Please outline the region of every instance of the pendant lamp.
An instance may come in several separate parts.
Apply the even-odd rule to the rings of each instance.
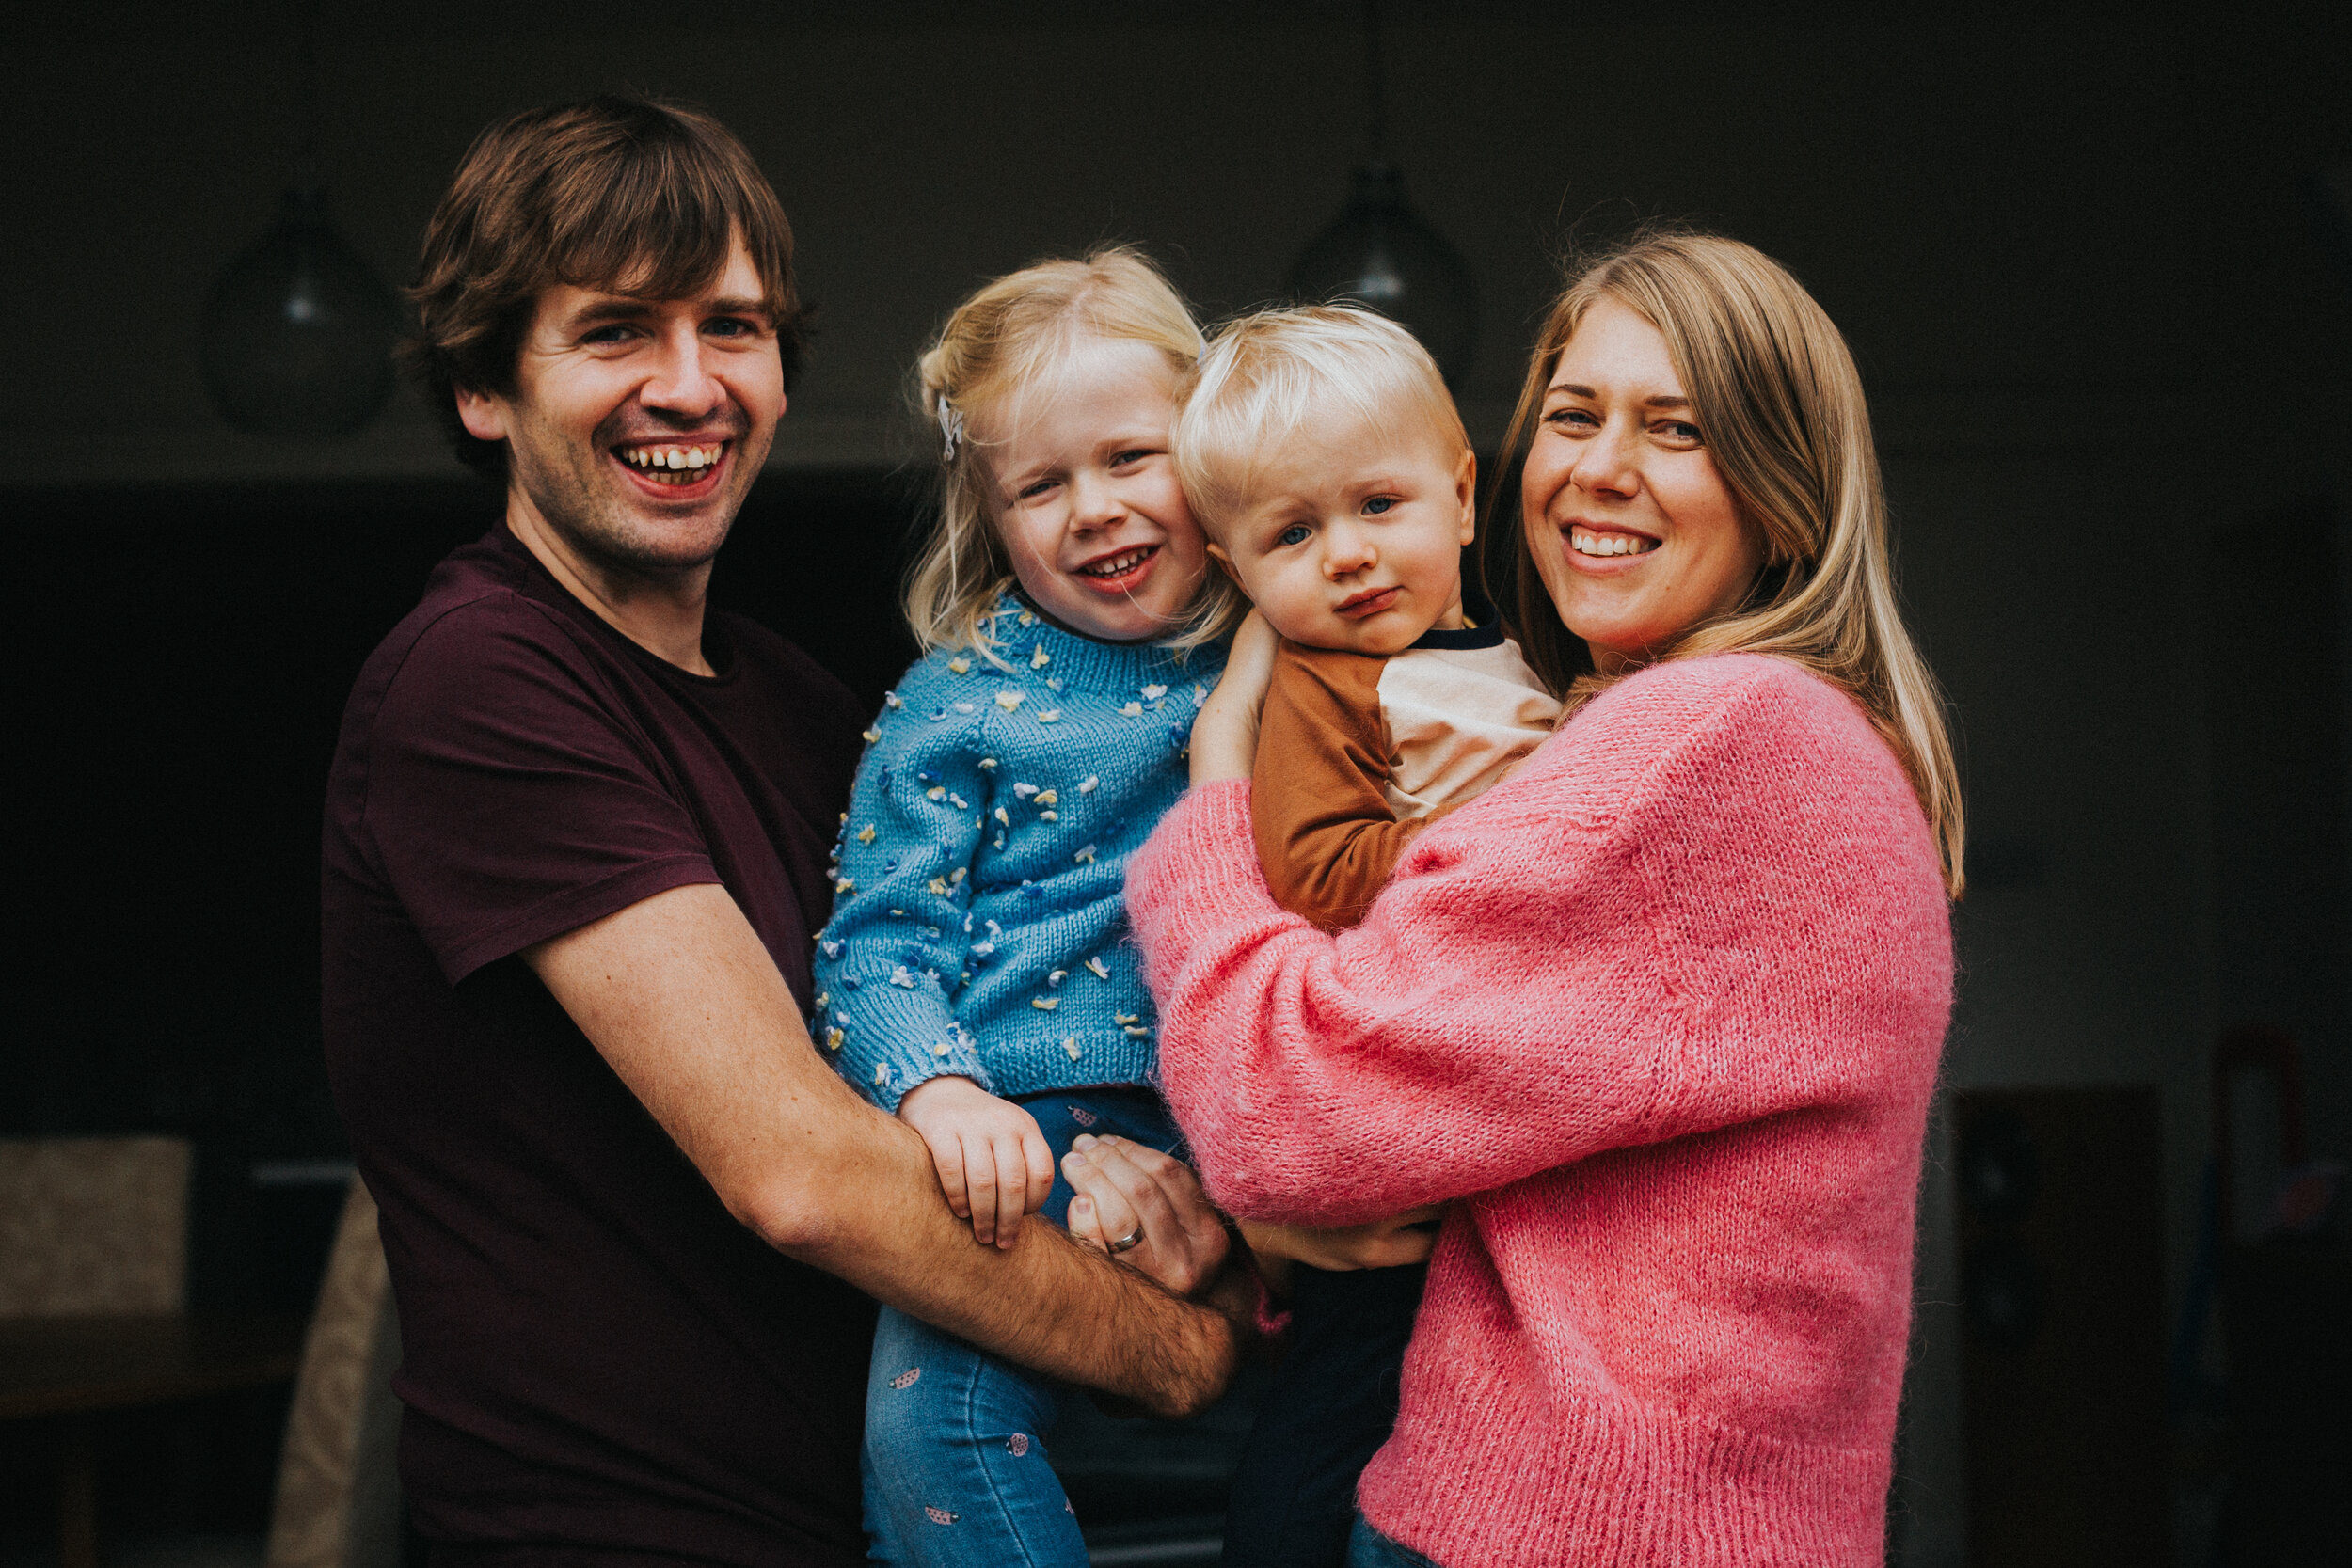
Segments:
[[[1449,386],[1457,388],[1470,366],[1476,343],[1477,306],[1474,279],[1463,257],[1414,212],[1406,198],[1401,172],[1388,157],[1382,57],[1376,0],[1367,0],[1364,10],[1369,131],[1367,157],[1353,172],[1349,197],[1338,218],[1303,250],[1292,268],[1286,291],[1293,299],[1311,302],[1344,300],[1377,310],[1409,328],[1436,360]]]
[[[220,412],[232,426],[251,434],[293,438],[329,438],[357,433],[381,410],[392,388],[391,348],[399,313],[392,293],[338,234],[329,219],[327,198],[318,172],[317,0],[305,0],[300,39],[300,138],[292,187],[284,193],[274,227],[223,269],[202,309],[199,352],[205,381]]]

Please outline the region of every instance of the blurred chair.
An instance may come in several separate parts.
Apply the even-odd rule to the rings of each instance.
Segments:
[[[180,1313],[183,1307],[191,1149],[183,1138],[143,1136],[33,1138],[0,1141],[0,1319]]]
[[[403,1546],[403,1507],[394,1465],[400,1410],[388,1384],[398,1356],[399,1334],[373,1202],[362,1183],[355,1178],[344,1205],[302,1356],[284,1440],[264,1568],[401,1568]]]
[[[66,1332],[115,1333],[169,1340],[171,1325],[141,1323],[178,1318],[184,1310],[191,1149],[185,1140],[159,1137],[0,1140],[0,1319],[57,1320]],[[262,1568],[401,1568],[404,1511],[394,1468],[399,1415],[389,1383],[400,1339],[372,1198],[356,1178],[348,1190],[296,1371]],[[62,1558],[71,1564],[98,1560],[92,1407],[68,1417],[60,1486]],[[180,1543],[168,1554],[174,1562],[252,1563],[251,1547],[229,1539],[200,1552]],[[155,1556],[152,1543],[120,1543],[115,1555],[129,1562]],[[153,1359],[143,1340],[119,1354]]]
[[[185,1139],[159,1136],[44,1137],[0,1141],[0,1320],[65,1322],[175,1316],[184,1309],[191,1147]],[[59,1438],[59,1551],[69,1568],[97,1561],[94,1410],[67,1409]]]

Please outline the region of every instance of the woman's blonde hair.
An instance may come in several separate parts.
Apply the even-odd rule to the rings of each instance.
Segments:
[[[1938,845],[1948,894],[1957,898],[1963,885],[1964,817],[1940,689],[1904,626],[1891,572],[1886,504],[1860,376],[1842,336],[1804,289],[1780,265],[1748,245],[1704,233],[1650,232],[1591,262],[1572,278],[1545,321],[1507,436],[1490,511],[1486,563],[1515,617],[1529,662],[1576,706],[1609,682],[1592,673],[1585,649],[1561,621],[1528,552],[1518,484],[1560,356],[1589,309],[1605,298],[1628,308],[1661,332],[1720,476],[1766,545],[1766,563],[1745,601],[1730,613],[1694,626],[1661,657],[1675,658],[1734,651],[1770,655],[1793,662],[1853,694],[1905,768]]]
[[[1341,305],[1264,309],[1234,319],[1216,331],[1184,398],[1173,442],[1177,471],[1197,520],[1215,534],[1249,502],[1263,454],[1293,444],[1303,428],[1327,429],[1352,417],[1393,444],[1432,437],[1452,456],[1470,449],[1463,423],[1434,360],[1406,328],[1361,308]]]
[[[992,481],[968,426],[974,420],[1049,384],[1073,343],[1087,338],[1144,343],[1165,356],[1173,378],[1191,372],[1204,347],[1202,333],[1187,307],[1158,269],[1134,246],[1111,245],[1073,259],[1045,260],[993,280],[957,308],[915,366],[913,393],[937,473],[933,526],[909,578],[904,603],[910,627],[926,649],[970,648],[995,658],[991,614],[1018,578],[994,518]],[[1192,613],[1162,642],[1187,649],[1216,639],[1237,622],[1246,606],[1221,573],[1210,572]]]

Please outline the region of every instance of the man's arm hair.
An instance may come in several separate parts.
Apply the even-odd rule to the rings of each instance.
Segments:
[[[1157,1414],[1189,1415],[1220,1393],[1234,1362],[1238,1330],[1224,1315],[1178,1298],[1141,1274],[1080,1246],[1055,1226],[1025,1225],[1009,1251],[979,1244],[946,1205],[927,1146],[913,1129],[865,1102],[818,1056],[781,974],[728,892],[711,883],[673,889],[525,951],[523,957],[624,1082],[695,1165],[733,1214],[779,1251],[837,1275],[898,1309],[1039,1371],[1136,1401]]]

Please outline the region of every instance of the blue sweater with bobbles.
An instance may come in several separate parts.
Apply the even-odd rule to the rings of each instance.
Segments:
[[[844,1076],[886,1111],[930,1077],[960,1073],[999,1096],[1149,1081],[1155,1066],[1154,1014],[1128,932],[1123,898],[1124,863],[1185,788],[1190,725],[1223,664],[1221,646],[1179,653],[1148,644],[1106,644],[1057,628],[1012,598],[991,620],[1000,665],[976,651],[932,653],[912,666],[870,729],[837,852],[834,917],[818,937],[814,1036]]]

